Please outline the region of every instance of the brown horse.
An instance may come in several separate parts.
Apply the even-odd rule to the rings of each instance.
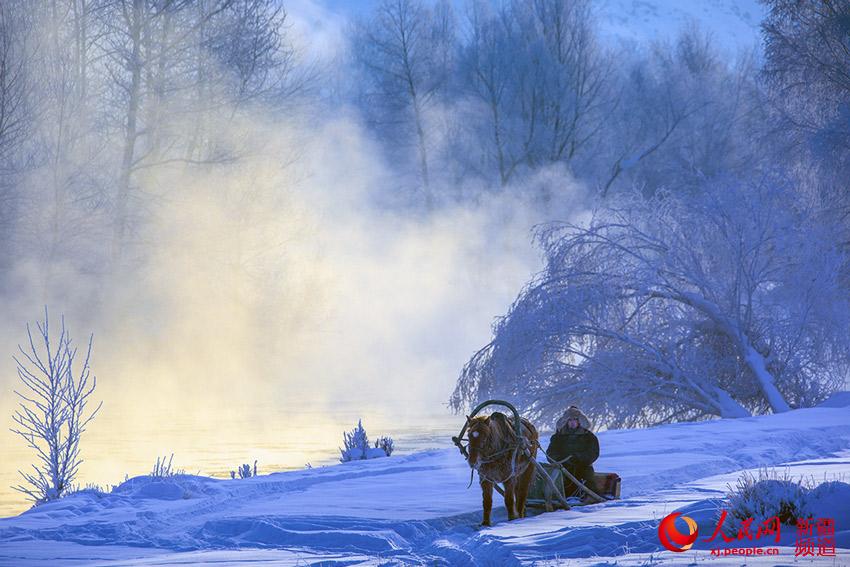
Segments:
[[[488,416],[467,417],[469,441],[468,452],[468,462],[470,467],[478,471],[483,499],[483,516],[482,525],[489,526],[492,507],[492,496],[494,485],[501,483],[504,487],[504,498],[509,520],[525,517],[526,502],[529,486],[534,477],[535,471],[534,461],[536,457],[538,436],[537,430],[528,420],[521,418],[522,431],[524,442],[517,450],[516,432],[512,420],[500,412],[495,412]]]

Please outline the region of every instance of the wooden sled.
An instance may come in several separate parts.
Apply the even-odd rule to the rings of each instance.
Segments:
[[[583,500],[579,498],[564,498],[563,493],[553,494],[553,485],[561,490],[564,485],[564,477],[570,474],[561,465],[553,463],[539,463],[538,471],[533,480],[530,488],[526,505],[531,508],[552,509],[564,509],[563,500],[568,500],[570,507],[598,503],[603,501],[620,499],[621,478],[616,473],[604,472],[595,473],[595,487],[590,491],[585,491],[589,497]],[[548,480],[542,477],[541,469],[549,476]]]

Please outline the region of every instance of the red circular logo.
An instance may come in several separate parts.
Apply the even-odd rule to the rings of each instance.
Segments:
[[[663,546],[672,552],[682,552],[691,548],[698,536],[698,528],[696,522],[690,517],[681,515],[681,513],[677,512],[669,515],[662,519],[659,525],[658,532],[659,539]],[[676,518],[681,516],[687,525],[688,529],[688,534],[681,533],[676,527],[675,522]]]

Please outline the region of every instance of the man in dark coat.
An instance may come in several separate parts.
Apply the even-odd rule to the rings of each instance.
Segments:
[[[590,429],[591,425],[589,419],[575,406],[570,406],[562,417],[558,420],[556,433],[552,435],[547,452],[550,459],[560,461],[568,471],[592,490],[597,490],[594,480],[594,470],[591,464],[599,457],[599,448],[598,439]],[[585,494],[570,479],[564,478],[565,497],[577,496],[581,497]]]

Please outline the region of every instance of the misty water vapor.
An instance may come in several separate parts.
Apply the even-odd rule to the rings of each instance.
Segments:
[[[93,367],[105,408],[91,429],[120,433],[177,415],[212,426],[225,414],[241,414],[259,423],[275,423],[292,407],[332,411],[341,406],[398,416],[445,412],[445,402],[464,360],[489,336],[489,325],[539,263],[530,243],[531,227],[542,219],[519,198],[520,186],[482,204],[447,204],[428,214],[400,206],[388,208],[397,176],[354,114],[345,111],[328,114],[307,98],[297,106],[297,116],[263,105],[217,109],[216,115],[229,117],[211,128],[212,145],[233,158],[209,164],[174,163],[138,170],[133,192],[140,205],[123,262],[103,272],[87,269],[93,262],[86,249],[69,243],[56,258],[23,254],[11,265],[15,286],[4,295],[3,351],[11,353],[23,336],[25,322],[36,318],[46,303],[54,314],[64,313],[77,342],[94,332]],[[110,234],[99,209],[77,208],[83,230],[77,241],[104,255],[97,242]],[[560,204],[565,215],[581,210],[579,186],[557,167],[539,174],[532,183],[558,183],[575,197]],[[13,403],[14,373],[10,358],[3,362],[4,413]],[[44,191],[41,171],[26,180],[34,192]],[[98,163],[77,163],[83,174],[98,175]],[[189,120],[168,125],[172,135],[193,127]],[[279,408],[276,415],[267,415],[269,406]]]

